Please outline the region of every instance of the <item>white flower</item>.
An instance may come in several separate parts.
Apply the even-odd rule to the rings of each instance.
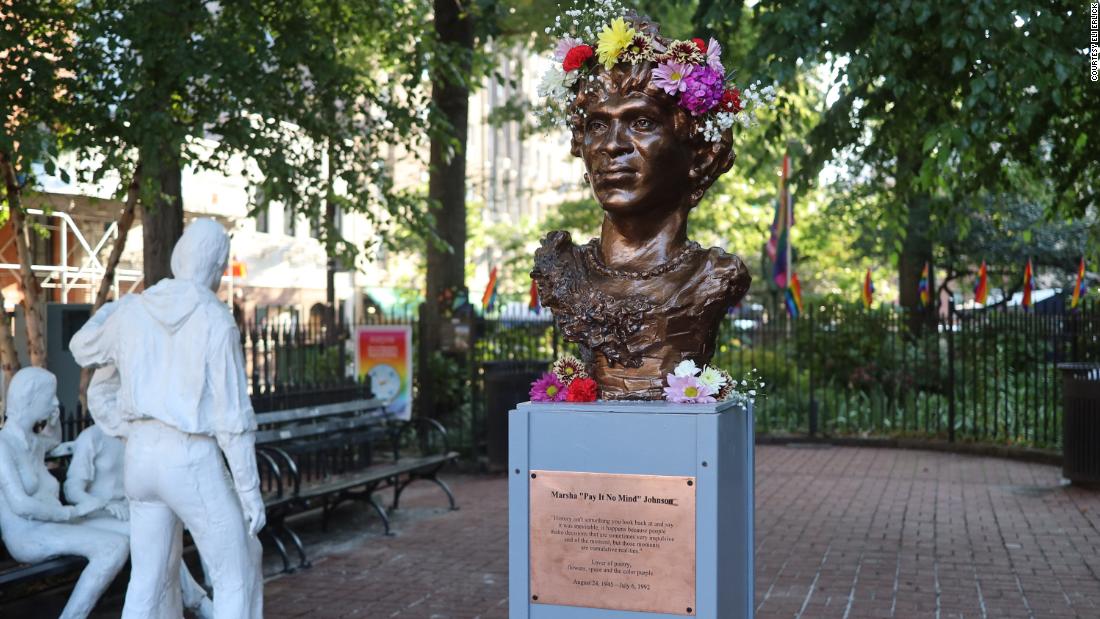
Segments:
[[[710,389],[713,393],[717,393],[721,387],[725,385],[727,380],[718,369],[709,366],[705,366],[698,378],[699,382]]]
[[[718,127],[722,130],[729,129],[734,124],[735,120],[734,114],[729,112],[718,112],[715,119]]]
[[[695,376],[699,374],[700,370],[693,360],[684,360],[678,364],[674,370],[674,374],[680,377]]]
[[[566,72],[558,65],[552,65],[543,75],[541,82],[536,89],[540,97],[547,97],[553,99],[561,99],[567,96],[569,89],[575,82],[577,78],[577,72]]]

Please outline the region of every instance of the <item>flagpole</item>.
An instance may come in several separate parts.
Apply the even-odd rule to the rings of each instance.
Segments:
[[[786,200],[784,207],[786,210],[787,238],[786,249],[786,258],[787,272],[785,282],[786,289],[789,290],[794,270],[792,259],[792,254],[793,240],[792,236],[793,228],[793,205],[789,183],[790,165],[789,153],[785,152],[783,164],[784,178],[784,196]]]

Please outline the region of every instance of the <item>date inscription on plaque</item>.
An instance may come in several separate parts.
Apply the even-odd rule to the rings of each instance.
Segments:
[[[586,473],[551,471],[532,471],[530,485],[530,592],[533,603],[686,615],[695,615],[696,551],[696,510],[695,477]]]

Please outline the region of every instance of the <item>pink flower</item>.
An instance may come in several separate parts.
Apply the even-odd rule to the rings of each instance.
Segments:
[[[673,374],[667,374],[666,379],[669,386],[663,388],[666,400],[676,403],[712,403],[716,401],[710,389],[699,381],[698,377],[692,376],[677,376]]]
[[[708,66],[704,66],[686,76],[681,88],[683,92],[679,101],[680,106],[688,110],[692,115],[697,116],[705,114],[719,104],[724,92],[723,83],[724,77],[720,72]],[[656,85],[656,77],[653,81]],[[656,76],[656,69],[653,75]]]
[[[553,57],[556,62],[563,62],[570,50],[584,44],[583,40],[567,36],[559,41],[556,46]]]
[[[652,83],[666,92],[671,95],[684,91],[686,87],[685,79],[691,74],[695,67],[691,65],[680,63],[673,61],[669,61],[660,64],[652,73]]]
[[[532,402],[556,402],[565,401],[567,394],[566,386],[551,372],[545,372],[540,379],[536,380],[532,385],[529,394]]]
[[[717,71],[724,76],[725,70],[721,60],[721,55],[722,49],[720,43],[711,37],[705,51],[707,66]]]

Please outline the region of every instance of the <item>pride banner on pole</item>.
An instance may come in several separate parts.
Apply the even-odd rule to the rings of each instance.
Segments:
[[[869,267],[866,272],[864,283],[861,292],[861,298],[864,308],[868,310],[871,308],[873,300],[874,287],[871,274],[871,270]]]
[[[1032,260],[1029,258],[1024,272],[1022,305],[1025,309],[1030,307],[1033,304],[1032,295],[1034,288]]]
[[[929,307],[931,299],[930,282],[930,267],[929,262],[926,262],[922,270],[918,288],[920,302],[921,306],[926,308]]]
[[[355,334],[356,376],[361,381],[369,376],[373,395],[384,403],[386,412],[400,419],[407,420],[411,418],[412,403],[411,396],[412,364],[412,327],[408,325],[359,326]]]
[[[988,286],[988,279],[986,262],[983,259],[979,272],[977,280],[974,287],[975,299],[976,302],[983,305],[986,304],[989,289]]]
[[[1087,292],[1087,286],[1085,278],[1086,272],[1086,266],[1084,257],[1082,257],[1078,269],[1072,293],[1071,301],[1070,305],[1071,309],[1076,309]]]

